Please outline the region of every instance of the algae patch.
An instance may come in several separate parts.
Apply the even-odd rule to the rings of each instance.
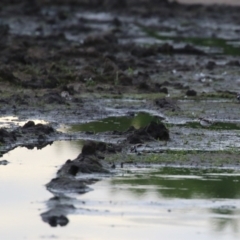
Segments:
[[[162,35],[150,28],[138,24],[138,25],[143,32],[147,34],[147,35],[156,39],[168,41],[167,40],[177,41],[181,41],[184,42],[188,44],[193,44],[197,46],[216,48],[214,53],[217,54],[222,54],[234,56],[240,56],[240,49],[237,45],[233,44],[236,42],[232,41],[230,45],[229,40],[225,40],[220,38],[211,38],[191,37],[167,36],[163,35]],[[172,53],[170,49],[167,49],[165,53],[170,54]]]
[[[72,125],[69,129],[70,132],[90,132],[97,133],[111,131],[118,131],[122,132],[125,131],[132,126],[136,129],[138,129],[147,125],[153,120],[157,121],[157,117],[151,115],[147,113],[139,113],[135,116],[136,115],[130,113],[130,115],[134,115],[132,116],[112,117],[110,117],[96,121],[88,122],[90,123],[76,124]]]

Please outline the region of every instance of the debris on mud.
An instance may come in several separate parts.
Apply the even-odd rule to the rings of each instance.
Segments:
[[[68,222],[66,215],[74,210],[74,206],[70,206],[62,204],[60,200],[66,196],[66,194],[71,193],[84,194],[92,189],[88,186],[100,180],[93,174],[109,174],[111,167],[110,165],[103,161],[104,157],[103,153],[104,154],[120,151],[121,149],[120,147],[100,142],[87,141],[83,146],[82,151],[76,159],[72,160],[67,160],[65,164],[59,169],[57,173],[57,177],[51,180],[46,186],[47,189],[54,194],[54,203],[47,212],[41,214],[43,221],[48,223],[54,227],[58,225],[65,226]],[[89,174],[93,177],[86,177],[85,174]],[[48,201],[51,202],[52,198]]]
[[[189,89],[188,91],[187,89],[186,96],[197,96],[197,92],[195,90],[191,89]]]
[[[84,174],[89,174],[98,173],[103,174],[110,173],[109,169],[112,167],[108,164],[103,161],[104,157],[104,154],[118,152],[122,149],[118,146],[115,146],[111,144],[100,142],[87,141],[84,145],[82,151],[76,159],[72,160],[67,160],[65,164],[58,170],[57,174],[57,178],[51,180],[51,182],[47,184],[47,188],[52,192],[66,191],[69,192],[82,193],[86,192],[90,190],[88,185],[96,181],[94,178],[90,179],[78,179]]]
[[[158,99],[157,99],[154,101],[155,105],[161,108],[162,109],[174,111],[179,110],[179,108],[175,101],[168,98],[160,98]]]
[[[162,122],[158,123],[154,121],[153,121],[148,125],[146,126],[136,130],[131,128],[130,132],[132,132],[127,138],[127,142],[131,143],[129,144],[134,144],[143,143],[147,141],[159,140],[163,140],[165,141],[169,140],[169,131]]]
[[[5,129],[1,128],[0,131],[0,143],[7,143],[11,144],[12,142],[16,141],[18,135],[17,134],[15,131],[9,132]]]
[[[40,124],[42,123],[35,124],[34,121],[29,121],[26,123],[21,127],[18,127],[15,129],[11,131],[4,128],[0,128],[0,143],[2,147],[21,145],[31,148],[31,146],[36,146],[40,149],[45,146],[51,142],[49,138],[50,137],[54,135],[58,134],[54,128],[52,126],[48,125]]]

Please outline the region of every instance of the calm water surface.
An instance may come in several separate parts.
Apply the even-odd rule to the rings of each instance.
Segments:
[[[0,160],[6,159],[10,162],[7,166],[0,165],[1,218],[0,239],[115,239],[194,239],[240,239],[240,190],[239,186],[240,176],[240,171],[224,170],[170,168],[155,166],[151,168],[145,167],[135,167],[120,169],[116,177],[108,177],[91,186],[95,190],[83,195],[69,195],[65,202],[75,207],[75,211],[68,215],[69,222],[67,226],[54,228],[43,222],[39,214],[48,211],[47,201],[54,196],[46,190],[45,185],[54,177],[60,165],[68,159],[73,159],[80,153],[83,143],[79,141],[58,141],[40,150],[35,149],[17,148],[1,157]]]

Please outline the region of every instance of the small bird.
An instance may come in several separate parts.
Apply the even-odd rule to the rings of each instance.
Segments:
[[[213,123],[213,121],[200,117],[199,118],[199,122],[201,126],[206,127],[210,127]]]

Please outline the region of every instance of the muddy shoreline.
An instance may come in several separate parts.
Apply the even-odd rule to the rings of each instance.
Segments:
[[[76,159],[66,161],[46,187],[55,196],[47,202],[49,210],[41,214],[42,220],[55,227],[67,225],[69,221],[66,216],[74,211],[74,205],[64,204],[66,192],[85,193],[91,189],[91,185],[103,177],[110,176],[132,164],[141,167],[141,164],[159,164],[165,166],[182,166],[192,168],[224,168],[239,169],[240,125],[239,114],[239,102],[236,97],[240,90],[240,48],[239,7],[215,5],[184,5],[173,2],[148,0],[150,1],[90,1],[78,0],[66,1],[62,0],[54,1],[37,0],[33,1],[0,1],[0,32],[2,37],[0,41],[1,50],[0,61],[0,151],[2,155],[18,146],[41,149],[54,141],[63,140],[82,140],[86,141],[82,151]],[[120,130],[110,127],[109,118],[115,124],[126,124],[126,129]],[[108,127],[103,131],[96,127],[102,122]],[[7,161],[1,161],[1,165],[7,165]],[[202,119],[207,120],[207,125],[203,123]]]

